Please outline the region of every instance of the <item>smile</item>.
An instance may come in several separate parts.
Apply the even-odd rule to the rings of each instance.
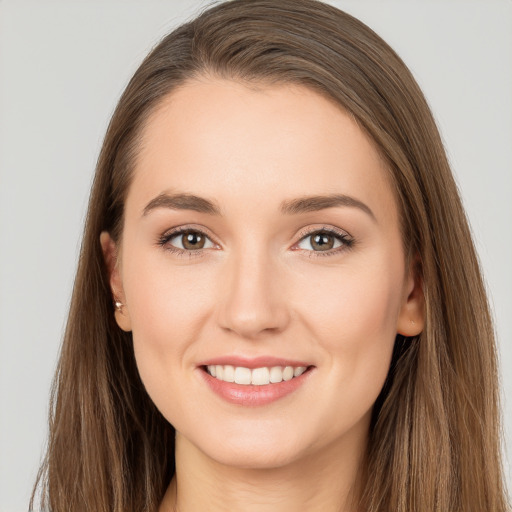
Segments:
[[[298,391],[311,379],[311,375],[315,373],[316,367],[303,362],[293,361],[271,357],[262,357],[254,359],[248,359],[232,357],[228,358],[220,358],[203,363],[197,369],[207,387],[223,400],[235,405],[249,407],[268,405]]]
[[[249,385],[262,386],[270,384],[277,384],[285,381],[289,381],[303,374],[308,369],[304,366],[292,367],[294,366],[283,366],[261,367],[252,369],[240,366],[224,365],[207,365],[206,370],[210,375],[218,380],[229,383],[234,383],[242,385]]]

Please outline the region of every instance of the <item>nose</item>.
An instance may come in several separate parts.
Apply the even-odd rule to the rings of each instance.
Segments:
[[[251,339],[257,339],[269,334],[282,332],[289,323],[290,317],[286,298],[283,273],[279,271],[278,265],[271,255],[262,251],[250,253],[247,251],[243,254],[234,255],[226,263],[219,288],[220,293],[218,306],[219,324],[223,329],[237,334],[241,337]]]

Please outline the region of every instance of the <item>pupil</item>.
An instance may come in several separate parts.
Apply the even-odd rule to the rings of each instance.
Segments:
[[[204,239],[201,234],[192,232],[186,233],[183,237],[183,247],[190,249],[196,249],[204,247]]]
[[[331,235],[323,234],[317,234],[313,237],[313,241],[312,246],[321,250],[327,250],[333,247],[334,243],[333,238]]]

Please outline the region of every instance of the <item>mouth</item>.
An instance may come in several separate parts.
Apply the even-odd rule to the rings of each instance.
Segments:
[[[229,403],[241,406],[263,406],[281,399],[306,386],[316,367],[303,363],[280,360],[272,358],[260,358],[259,362],[255,360],[249,361],[241,360],[236,364],[221,364],[228,361],[212,361],[198,367],[203,381],[212,392]]]
[[[225,365],[206,365],[201,368],[212,377],[223,382],[244,385],[263,386],[271,384],[277,384],[289,381],[300,376],[312,367],[300,366],[278,366],[250,368],[241,366]]]

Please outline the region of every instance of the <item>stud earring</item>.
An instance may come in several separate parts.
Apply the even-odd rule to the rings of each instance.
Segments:
[[[115,302],[115,306],[116,310],[120,312],[122,311],[122,307],[125,305],[120,302],[120,301],[116,299]]]

